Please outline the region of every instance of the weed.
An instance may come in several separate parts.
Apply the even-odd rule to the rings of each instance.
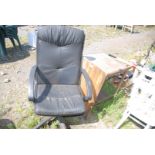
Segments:
[[[95,113],[98,118],[98,119],[102,119],[102,120],[108,128],[109,127],[114,127],[118,122],[120,120],[125,109],[127,104],[127,98],[124,91],[122,90],[120,90],[114,97],[110,99],[99,103],[92,109],[93,113]],[[114,89],[114,87],[109,83],[105,83],[105,84],[103,88],[104,90],[105,88],[107,92],[113,93]],[[132,122],[131,124],[127,124],[128,129],[129,128],[133,128],[135,127]]]
[[[51,128],[56,129],[58,128],[59,124],[60,123],[56,120],[51,122],[53,123],[50,125]]]

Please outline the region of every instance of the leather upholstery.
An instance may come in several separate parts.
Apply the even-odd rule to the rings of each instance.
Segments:
[[[57,85],[43,84],[39,84],[37,90],[37,95],[35,103],[35,110],[36,114],[41,115],[45,115],[49,116],[50,115],[55,116],[62,115],[60,116],[76,115],[80,115],[84,113],[85,112],[85,108],[81,91],[80,87],[77,85]]]
[[[40,28],[38,32],[37,47],[37,64],[39,72],[39,76],[37,78],[37,82],[40,84],[46,83],[55,84],[79,84],[79,81],[81,73],[81,61],[83,48],[84,40],[85,36],[83,31],[76,29],[64,26],[45,26]]]
[[[81,90],[79,85],[81,73],[81,62],[84,42],[85,36],[83,31],[78,29],[73,28],[64,26],[44,26],[39,28],[38,32],[37,41],[37,66],[36,73],[32,75],[36,80],[36,86],[34,91],[35,93],[30,96],[30,99],[34,97],[35,109],[36,114],[40,115],[53,116],[67,116],[80,115],[85,112],[85,107]]]

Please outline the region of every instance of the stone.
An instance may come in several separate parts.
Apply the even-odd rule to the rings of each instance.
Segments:
[[[20,69],[19,71],[18,69],[17,74],[21,73]]]
[[[12,80],[7,79],[4,79],[4,83],[8,83]]]
[[[1,77],[2,76],[6,75],[8,74],[4,72],[0,72]]]

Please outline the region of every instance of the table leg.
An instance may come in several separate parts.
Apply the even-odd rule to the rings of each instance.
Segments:
[[[123,74],[119,84],[115,93],[116,94],[120,89],[123,83],[123,79],[124,80],[126,75],[128,71],[128,70],[129,69],[125,70]]]

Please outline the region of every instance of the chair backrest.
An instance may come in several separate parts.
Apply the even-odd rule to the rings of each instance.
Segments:
[[[16,25],[4,25],[3,27],[5,31],[5,37],[8,38],[16,38],[17,36],[18,30]]]
[[[65,84],[74,85],[79,84],[81,73],[81,63],[83,48],[85,37],[84,32],[81,30],[65,26],[43,26],[38,29],[37,38],[37,66],[38,68],[37,83],[42,84]]]

